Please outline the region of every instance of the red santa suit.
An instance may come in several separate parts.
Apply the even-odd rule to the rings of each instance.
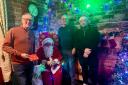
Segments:
[[[56,65],[54,71],[52,68],[53,66],[48,65],[46,62],[50,60],[50,59],[55,60],[59,60],[57,61],[61,62],[62,57],[58,49],[56,49],[58,48],[54,46],[53,49],[53,55],[49,58],[48,59],[45,55],[43,46],[41,47],[37,50],[37,56],[38,56],[40,61],[41,61],[42,64],[43,62],[46,68],[46,71],[42,72],[42,75],[43,85],[62,85],[62,81],[61,83],[62,79],[62,70],[60,62],[58,65]]]

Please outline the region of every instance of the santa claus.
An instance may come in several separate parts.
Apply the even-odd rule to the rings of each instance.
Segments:
[[[37,55],[39,58],[40,63],[44,65],[45,65],[46,70],[44,71],[43,71],[41,75],[42,75],[43,85],[63,85],[61,84],[62,78],[62,74],[61,61],[62,57],[59,51],[55,45],[54,40],[54,39],[49,37],[48,35],[47,37],[43,37],[41,40],[41,42],[42,46],[37,50]],[[46,34],[41,35],[43,36]]]

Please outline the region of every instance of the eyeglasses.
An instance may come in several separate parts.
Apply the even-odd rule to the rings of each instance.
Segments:
[[[43,45],[48,47],[49,46],[53,46],[55,44],[51,43],[46,43]]]
[[[22,18],[23,20],[28,21],[32,21],[32,19],[26,18]]]

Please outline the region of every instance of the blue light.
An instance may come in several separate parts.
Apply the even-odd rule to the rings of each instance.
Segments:
[[[110,7],[108,3],[107,3],[105,4],[104,5],[104,9],[105,11],[109,11]]]
[[[119,4],[123,1],[121,0],[114,0],[114,2],[117,4]]]
[[[72,4],[69,4],[69,8],[71,9],[72,8]]]
[[[62,1],[66,3],[67,1],[68,0],[64,0]]]

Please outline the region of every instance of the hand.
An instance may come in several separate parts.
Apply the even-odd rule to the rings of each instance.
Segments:
[[[56,64],[60,64],[60,63],[58,59],[54,59],[53,62],[54,66]]]
[[[38,56],[36,54],[33,54],[29,55],[29,60],[31,61],[35,61],[39,60]]]
[[[51,61],[47,61],[47,65],[52,66],[53,62]]]
[[[46,70],[46,69],[45,65],[41,64],[39,66],[41,72],[47,71]]]
[[[25,53],[23,53],[22,52],[21,57],[25,59],[29,58],[29,55]]]
[[[72,54],[73,56],[76,52],[76,49],[74,47],[72,50]]]
[[[85,48],[83,56],[86,58],[90,55],[91,51],[91,49],[87,48]]]
[[[84,58],[88,58],[89,55],[85,53],[83,55]]]
[[[88,54],[88,56],[91,52],[91,49],[87,48],[85,48],[84,53]]]

